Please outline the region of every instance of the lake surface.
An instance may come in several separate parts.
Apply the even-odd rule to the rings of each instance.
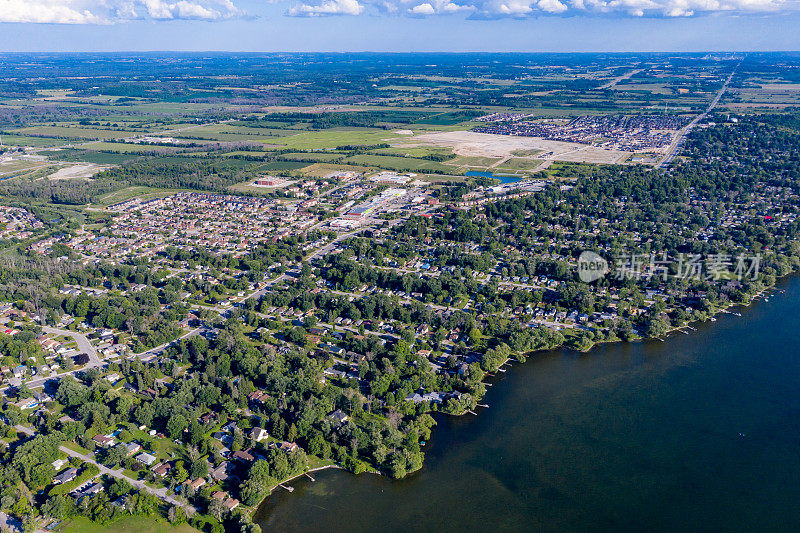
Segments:
[[[607,345],[582,355],[567,351],[546,352],[513,367],[494,382],[484,401],[491,407],[460,418],[441,417],[421,471],[401,481],[331,470],[315,474],[316,482],[297,480],[292,495],[279,488],[260,508],[255,519],[266,531],[681,531],[800,531],[800,277],[781,286],[786,292],[741,310],[743,317],[724,315],[687,336],[675,334],[664,342]]]
[[[468,177],[480,177],[491,178],[499,180],[501,184],[514,183],[522,180],[522,177],[515,176],[509,175],[496,175],[490,172],[480,171],[469,171],[464,174]]]

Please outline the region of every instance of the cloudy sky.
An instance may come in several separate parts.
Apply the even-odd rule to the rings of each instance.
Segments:
[[[800,50],[800,0],[0,0],[0,51],[181,50],[302,51],[588,51]]]

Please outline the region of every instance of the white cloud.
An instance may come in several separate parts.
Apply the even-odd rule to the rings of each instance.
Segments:
[[[417,0],[400,0],[400,3],[407,4],[414,1],[414,5],[406,10],[408,14],[419,17],[424,16],[428,16],[436,14],[452,14],[462,12],[471,12],[476,9],[474,4],[458,4],[449,0],[432,0],[417,4]],[[384,5],[384,10],[395,14],[398,10],[397,6],[387,9]]]
[[[5,22],[38,23],[56,23],[73,24],[102,23],[103,19],[87,9],[83,9],[79,6],[74,6],[78,2],[46,0],[0,0],[0,21]]]
[[[243,13],[229,0],[0,0],[0,22],[67,24],[109,24],[123,21],[144,19],[165,20],[194,19],[199,20],[216,20],[234,17]]]
[[[289,6],[286,12],[288,16],[309,17],[340,15],[384,14],[423,17],[464,13],[473,18],[482,18],[593,15],[644,17],[687,17],[724,12],[735,14],[770,13],[796,11],[800,10],[800,0],[260,0],[266,3],[282,3]],[[245,15],[235,4],[245,0],[0,0],[0,22],[64,24],[109,24],[132,20],[178,20],[185,19],[215,21]]]
[[[549,15],[598,15],[644,17],[684,17],[721,12],[741,14],[800,10],[800,0],[362,0],[360,5],[357,0],[325,0],[315,4],[300,4],[289,9],[288,14],[295,16],[346,15],[359,15],[363,13],[401,15],[421,17],[459,13],[471,13],[472,18],[488,18],[509,17],[520,18]]]
[[[356,0],[326,0],[318,4],[299,4],[294,6],[287,11],[287,15],[292,16],[308,17],[338,15],[358,15],[362,13],[365,8]]]
[[[435,10],[433,6],[429,3],[424,3],[415,6],[407,11],[411,14],[419,16],[426,16],[435,14]]]
[[[541,10],[548,13],[562,13],[568,9],[566,5],[562,3],[558,0],[538,0],[537,7]]]

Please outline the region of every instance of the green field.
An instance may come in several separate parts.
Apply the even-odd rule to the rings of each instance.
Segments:
[[[322,177],[333,172],[340,171],[349,171],[364,172],[369,170],[367,167],[343,164],[325,163],[316,163],[302,169],[302,175],[310,177]]]
[[[22,171],[49,166],[50,162],[43,161],[15,160],[6,162],[0,163],[0,175],[5,175],[17,172]]]
[[[95,150],[100,150],[127,153],[175,152],[175,149],[168,147],[144,145],[130,143],[106,142],[98,141],[100,142],[88,143],[83,147]]]
[[[441,163],[427,160],[392,156],[372,155],[354,155],[343,160],[343,162],[355,165],[380,167],[391,170],[418,172],[432,171],[451,172],[455,171],[452,166],[446,166]]]
[[[518,158],[511,158],[495,167],[499,170],[525,171],[537,168],[542,162],[541,160]]]
[[[127,516],[109,524],[101,525],[95,523],[83,517],[79,517],[72,520],[60,530],[63,533],[197,533],[196,529],[187,524],[183,524],[176,526],[171,525],[162,519],[157,520],[156,518],[133,516]]]
[[[116,191],[107,194],[100,197],[98,202],[94,203],[91,207],[98,208],[103,208],[138,197],[146,198],[153,197],[167,196],[179,191],[179,189],[161,189],[143,186],[132,186]]]
[[[385,143],[403,136],[384,130],[372,130],[364,128],[360,129],[335,129],[331,130],[307,132],[269,140],[268,142],[283,145],[287,147],[305,150],[310,149],[334,149],[339,146],[348,145],[371,145]]]
[[[538,155],[544,151],[537,149],[519,149],[517,150],[512,150],[511,153],[513,156],[522,157],[532,157]]]
[[[2,134],[2,144],[10,146],[27,146],[39,148],[47,148],[62,145],[68,142],[67,140],[47,137],[34,137],[22,135],[6,134]]]
[[[177,134],[174,138],[184,140],[188,142],[197,141],[233,142],[262,142],[266,140],[272,141],[273,136],[265,135],[253,135],[233,133],[197,133],[194,129],[181,134]]]
[[[109,153],[93,151],[86,151],[70,149],[66,149],[48,154],[50,158],[59,161],[82,162],[93,163],[103,165],[118,165],[136,159],[137,156],[133,154],[115,153]]]
[[[285,171],[290,171],[302,169],[312,164],[307,162],[285,161],[274,161],[265,164],[259,167],[260,170]]]
[[[297,132],[286,130],[278,127],[274,128],[258,128],[226,124],[214,124],[195,128],[193,128],[180,133],[191,137],[195,136],[212,138],[216,136],[223,135],[229,136],[234,135],[240,136],[244,139],[254,139],[260,137],[279,137],[291,135]]]
[[[488,167],[500,161],[500,158],[484,157],[479,157],[459,156],[454,159],[447,161],[446,164],[451,165],[459,166],[482,167]]]
[[[448,148],[424,147],[407,147],[400,146],[398,147],[384,148],[371,151],[370,153],[381,155],[399,156],[402,157],[407,156],[420,158],[432,155],[443,155],[454,156],[452,150]]]
[[[468,121],[476,115],[473,114],[456,111],[454,112],[445,112],[415,121],[414,123],[434,125],[449,126]]]
[[[129,137],[133,133],[126,131],[120,131],[79,127],[53,126],[35,126],[13,131],[23,134],[45,135],[43,136],[85,139],[115,139]]]
[[[280,156],[283,159],[293,159],[312,160],[318,162],[328,162],[340,159],[344,157],[343,154],[334,152],[321,152],[303,153],[297,152],[299,153],[287,153]]]

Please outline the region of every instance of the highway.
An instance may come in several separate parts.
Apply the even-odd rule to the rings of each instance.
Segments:
[[[661,168],[666,168],[671,164],[686,142],[686,138],[696,124],[705,119],[708,115],[716,106],[725,92],[738,66],[738,63],[712,101],[705,111],[694,119],[686,126],[681,130],[673,143],[670,147],[668,152],[657,167]]]

